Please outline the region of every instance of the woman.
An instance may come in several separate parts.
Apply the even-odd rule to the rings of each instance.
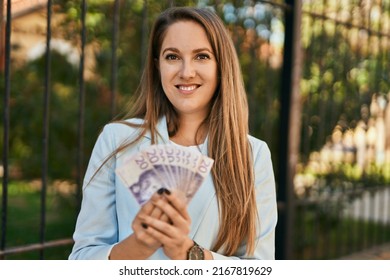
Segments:
[[[248,135],[248,107],[238,59],[228,32],[219,18],[210,10],[185,7],[168,9],[157,18],[151,33],[146,67],[140,85],[138,98],[125,120],[107,125],[99,137],[92,154],[86,175],[83,190],[83,200],[74,235],[75,244],[69,259],[210,259],[241,258],[274,259],[274,239],[277,214],[275,184],[269,149],[265,143]],[[214,165],[209,175],[188,205],[177,192],[161,189],[146,203],[141,207],[115,174],[115,169],[123,164],[123,159],[153,144],[163,144],[167,143],[184,146],[195,146],[204,154],[214,159]]]

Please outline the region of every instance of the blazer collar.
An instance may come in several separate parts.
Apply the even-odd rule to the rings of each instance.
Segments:
[[[164,116],[160,118],[157,123],[157,133],[158,131],[157,137],[157,141],[159,144],[168,143],[169,143],[169,137],[167,124],[166,117]],[[144,138],[151,140],[151,133],[149,130],[144,136]]]
[[[166,119],[166,117],[164,116],[158,120],[157,127],[157,140],[156,138],[157,143],[155,144],[168,144],[169,142],[169,137]],[[143,138],[144,139],[141,139],[139,144],[138,146],[138,150],[142,150],[148,146],[151,145],[151,139],[152,139],[151,135],[151,131],[147,131]]]

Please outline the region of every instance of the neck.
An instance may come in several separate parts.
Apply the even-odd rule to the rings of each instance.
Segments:
[[[181,115],[180,118],[179,128],[177,133],[169,139],[178,144],[186,146],[191,146],[203,143],[206,136],[206,129],[203,127],[200,128],[203,119],[193,117],[189,116]]]

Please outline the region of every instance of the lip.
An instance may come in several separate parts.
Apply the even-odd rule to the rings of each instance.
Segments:
[[[200,86],[199,84],[179,84],[175,86],[179,91],[180,93],[185,94],[190,94],[197,90]]]

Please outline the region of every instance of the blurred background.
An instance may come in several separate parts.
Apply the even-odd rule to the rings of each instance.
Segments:
[[[76,1],[54,0],[1,0],[0,75],[2,121],[0,125],[0,175],[2,179],[0,259],[67,259],[72,247],[72,237],[81,199],[81,184],[91,151],[98,135],[104,124],[123,115],[140,79],[147,48],[148,33],[156,16],[169,6],[197,6],[212,9],[223,19],[233,38],[242,68],[249,101],[251,134],[267,142],[271,149],[277,185],[279,218],[276,240],[276,259],[341,259],[351,254],[390,244],[390,0],[282,0],[278,1],[200,0],[196,1],[124,0],[84,0]]]

